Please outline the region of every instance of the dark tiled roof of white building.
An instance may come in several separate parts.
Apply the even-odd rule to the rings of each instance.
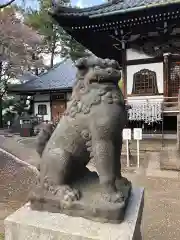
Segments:
[[[21,92],[49,90],[61,90],[70,89],[72,88],[75,81],[76,75],[76,68],[73,62],[69,59],[65,61],[64,61],[59,64],[58,64],[53,68],[49,70],[49,71],[38,76],[32,75],[34,76],[33,78],[31,73],[31,75],[26,74],[21,77],[21,79],[25,80],[29,80],[26,83],[18,85],[12,86],[9,90],[9,92]],[[30,80],[29,78],[29,76],[31,76]]]

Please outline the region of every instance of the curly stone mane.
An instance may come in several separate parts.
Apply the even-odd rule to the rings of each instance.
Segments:
[[[120,71],[120,67],[118,63],[114,60],[97,58],[98,57],[89,57],[87,58],[83,58],[79,59],[76,63],[77,71],[76,77],[76,81],[74,85],[70,103],[65,112],[64,113],[65,116],[69,115],[71,117],[75,117],[77,113],[81,113],[88,114],[92,106],[99,104],[103,101],[105,101],[109,104],[115,103],[124,105],[124,100],[120,89],[117,94],[117,91],[118,82],[121,76]],[[41,156],[46,145],[46,144],[55,128],[52,124],[48,124],[46,128],[41,131],[38,137],[36,146],[38,154]],[[93,97],[87,99],[86,96],[91,90],[94,92]],[[115,86],[115,91],[113,94],[113,86]]]
[[[75,83],[73,88],[72,99],[79,101],[82,95],[86,94],[90,89],[90,84],[95,83],[111,83],[117,85],[119,80],[121,76],[120,71],[120,67],[118,63],[114,60],[97,58],[97,57],[89,57],[87,58],[82,58],[77,61],[76,66],[78,70],[77,72],[76,79],[77,79]]]

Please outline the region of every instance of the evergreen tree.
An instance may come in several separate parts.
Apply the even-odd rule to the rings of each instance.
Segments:
[[[61,47],[62,45],[61,52],[61,56],[64,57],[70,58],[74,61],[81,57],[84,57],[89,55],[90,54],[86,48],[79,43],[69,35],[67,33],[63,32],[63,34],[61,36]]]
[[[25,22],[40,33],[40,35],[44,36],[44,45],[40,48],[40,53],[50,54],[50,67],[53,67],[54,63],[54,57],[58,55],[63,58],[69,57],[73,60],[75,60],[80,57],[86,55],[86,49],[81,45],[74,40],[60,27],[56,24],[48,13],[48,10],[52,8],[52,0],[39,0],[39,9],[37,10],[30,9],[26,15],[26,17]],[[70,4],[70,1],[65,0],[61,3],[67,4],[65,5]]]

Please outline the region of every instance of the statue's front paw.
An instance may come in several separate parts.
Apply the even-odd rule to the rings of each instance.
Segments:
[[[74,189],[73,189],[67,185],[63,185],[65,186],[59,186],[56,190],[56,191],[55,195],[59,197],[60,199],[60,201],[63,206],[63,207],[68,206],[74,201],[76,201],[80,199],[80,192],[78,190]]]
[[[109,194],[108,200],[110,201],[108,202],[119,203],[120,203],[124,201],[124,197],[122,193],[123,192],[117,191],[119,192],[116,192]]]
[[[75,189],[67,188],[64,196],[64,201],[70,202],[79,200],[80,199],[80,195],[79,191]]]

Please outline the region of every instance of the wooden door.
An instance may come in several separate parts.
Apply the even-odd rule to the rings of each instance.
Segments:
[[[65,101],[53,101],[52,104],[52,120],[54,121],[58,121],[61,117],[66,109],[66,106]]]

